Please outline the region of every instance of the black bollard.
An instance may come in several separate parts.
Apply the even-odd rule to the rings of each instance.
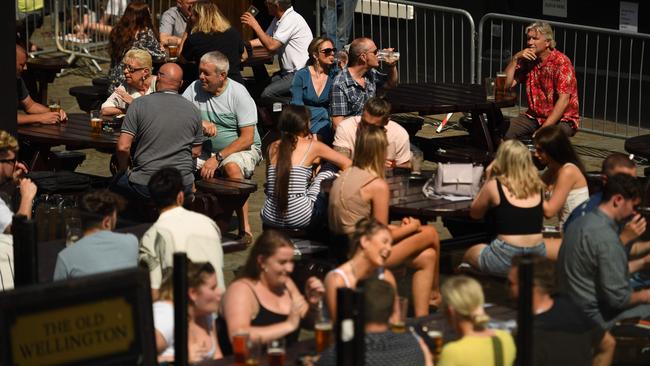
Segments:
[[[335,328],[336,334],[336,338],[337,366],[353,366],[364,365],[365,361],[364,303],[362,291],[345,288],[339,288],[337,291],[337,319]]]
[[[523,256],[518,267],[519,285],[518,312],[517,339],[517,364],[521,366],[532,365],[533,361],[533,314],[532,297],[533,275],[533,263],[530,256]]]
[[[14,215],[12,223],[13,244],[14,256],[14,284],[15,288],[36,284],[38,283],[38,270],[37,241],[36,222],[23,215]]]
[[[175,360],[174,365],[179,366],[188,366],[188,360],[188,294],[187,271],[187,256],[185,252],[175,252],[173,258],[173,285],[174,307],[174,344]]]

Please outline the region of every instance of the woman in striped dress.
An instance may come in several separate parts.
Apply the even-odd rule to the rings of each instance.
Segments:
[[[314,178],[312,165],[322,159],[327,160],[340,169],[345,169],[351,165],[351,160],[316,139],[315,135],[310,132],[310,112],[306,107],[290,105],[285,107],[280,117],[279,127],[282,133],[281,139],[271,144],[269,148],[269,156],[267,168],[266,199],[261,211],[262,222],[271,227],[282,228],[303,229],[320,218],[324,217],[324,211],[328,205],[324,195],[320,194],[320,185],[323,179],[334,177],[334,170],[326,168],[322,169]]]

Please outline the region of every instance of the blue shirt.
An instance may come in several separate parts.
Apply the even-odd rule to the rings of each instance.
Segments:
[[[133,234],[127,234],[117,233],[106,230],[102,230],[88,235],[61,251],[58,255],[53,278],[56,281],[71,278],[135,267],[137,266],[139,245],[138,240]]]
[[[329,129],[331,124],[329,115],[330,99],[330,93],[335,75],[338,71],[338,68],[332,68],[329,73],[326,83],[320,95],[316,94],[310,72],[309,67],[304,67],[296,72],[294,76],[291,89],[292,95],[291,105],[303,105],[308,107],[311,113],[310,128],[313,133],[319,133],[320,130],[325,128]]]

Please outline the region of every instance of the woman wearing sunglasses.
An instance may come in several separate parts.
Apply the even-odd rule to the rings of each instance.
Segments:
[[[124,82],[118,87],[115,90],[101,106],[101,112],[103,116],[112,116],[126,113],[128,106],[132,103],[135,98],[153,93],[155,90],[156,76],[152,75],[152,57],[148,51],[134,48],[128,51],[121,62],[124,66]]]
[[[310,128],[312,133],[317,134],[322,142],[330,145],[333,140],[333,134],[329,112],[329,99],[330,91],[334,77],[339,70],[339,66],[335,64],[335,55],[337,51],[332,42],[329,38],[319,37],[313,39],[308,48],[309,58],[307,62],[307,66],[297,71],[294,77],[291,90],[292,94],[291,104],[298,105],[305,105],[310,109],[311,115]]]

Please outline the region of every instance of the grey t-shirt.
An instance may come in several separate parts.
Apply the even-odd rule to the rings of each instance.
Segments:
[[[137,266],[139,245],[136,237],[132,234],[115,233],[107,230],[102,230],[84,237],[70,246],[61,251],[58,255],[53,278],[55,281],[64,279],[129,268]]]
[[[171,166],[179,170],[183,178],[183,185],[187,186],[192,184],[194,180],[193,173],[194,163],[191,150],[193,146],[202,144],[204,139],[199,111],[194,105],[175,92],[166,91],[158,92],[135,99],[129,108],[123,124],[121,132],[130,134],[134,136],[135,153],[133,155],[133,168],[129,174],[129,181],[141,185],[147,185],[151,176],[163,167]]]
[[[169,34],[176,37],[181,37],[185,31],[187,26],[187,20],[183,14],[180,11],[177,6],[174,6],[165,11],[162,15],[160,21],[159,33],[164,33]]]
[[[599,208],[577,219],[565,232],[559,254],[557,264],[558,280],[561,292],[566,294],[591,318],[601,325],[613,318],[626,308],[632,292],[629,282],[628,259],[623,245],[618,236],[618,226],[615,221],[603,213]]]

